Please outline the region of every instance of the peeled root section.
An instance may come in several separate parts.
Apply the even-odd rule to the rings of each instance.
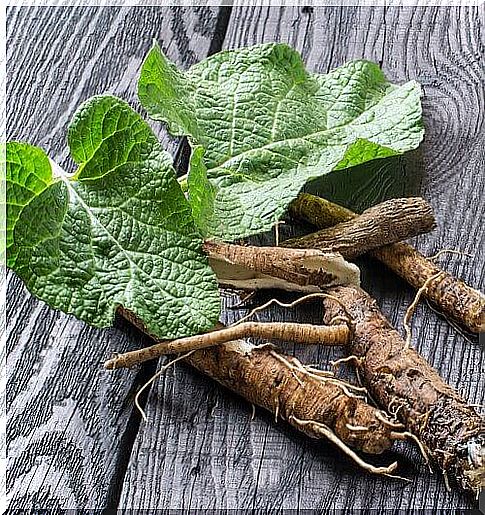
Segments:
[[[322,291],[325,287],[343,284],[360,284],[360,272],[357,266],[348,262],[338,253],[309,249],[285,249],[278,247],[268,247],[246,246],[210,241],[205,241],[202,249],[208,256],[210,265],[216,274],[220,286],[246,290],[278,289],[308,293]]]
[[[395,414],[405,425],[408,431],[419,439],[445,474],[455,478],[462,487],[477,494],[483,486],[485,473],[484,453],[485,437],[485,421],[452,387],[450,387],[416,350],[407,346],[405,341],[382,314],[375,300],[360,288],[343,286],[329,289],[329,293],[339,299],[354,322],[354,337],[348,348],[350,353],[358,358],[357,362],[358,370],[372,397],[391,414]],[[338,303],[325,301],[325,317],[329,320],[344,312]]]

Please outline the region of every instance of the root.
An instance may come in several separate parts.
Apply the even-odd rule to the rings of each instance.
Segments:
[[[395,420],[396,418],[397,420],[399,411],[403,408],[403,405],[397,402],[396,399],[392,399],[387,408],[388,413],[392,415]],[[396,409],[393,409],[393,406],[395,402],[396,404]]]
[[[354,387],[336,379],[331,372],[314,369],[309,370],[294,357],[279,353],[274,349],[267,346],[256,349],[252,347],[250,352],[239,351],[235,343],[232,347],[224,345],[195,353],[187,359],[189,363],[232,390],[245,398],[254,405],[262,407],[272,413],[272,417],[279,422],[283,419],[310,436],[317,438],[325,438],[310,427],[299,425],[292,419],[292,415],[298,420],[311,420],[326,425],[346,446],[372,454],[379,454],[392,446],[393,440],[389,435],[394,429],[382,423],[375,415],[376,410],[354,394]]]
[[[420,198],[408,198],[388,200],[372,207],[350,220],[299,238],[294,238],[284,242],[283,246],[295,248],[322,249],[338,252],[347,259],[352,259],[373,249],[391,244],[431,230],[436,226],[431,206]],[[393,231],[388,231],[391,226]]]
[[[139,400],[141,395],[146,388],[151,384],[161,375],[168,369],[176,363],[186,358],[196,351],[191,351],[172,360],[168,363],[162,366],[158,372],[156,373],[140,388],[135,396],[134,402],[136,407],[140,413],[144,421],[148,423],[148,419],[145,412],[141,406]]]
[[[345,302],[355,321],[355,335],[349,347],[349,352],[366,358],[361,368],[371,392],[382,405],[394,412],[402,405],[398,418],[406,425],[405,430],[417,435],[427,448],[436,465],[452,474],[458,486],[467,491],[475,492],[480,486],[482,465],[479,459],[472,459],[483,446],[483,418],[464,400],[460,394],[443,380],[432,366],[412,348],[405,350],[406,342],[380,311],[375,300],[362,290],[352,287],[336,287],[328,291]],[[428,289],[444,296],[449,283],[434,281]],[[326,320],[339,313],[333,302],[326,304]],[[450,455],[444,455],[438,452],[439,448],[449,451]]]
[[[350,332],[347,325],[339,325],[329,326],[283,322],[243,322],[238,322],[225,328],[198,335],[178,339],[170,341],[163,341],[149,347],[121,354],[105,362],[105,368],[111,370],[119,368],[126,368],[168,354],[172,354],[198,350],[250,337],[259,338],[267,340],[275,340],[289,341],[301,344],[313,344],[346,345],[350,340]]]
[[[427,293],[426,292],[431,282],[438,279],[442,275],[444,275],[445,271],[440,271],[427,279],[417,292],[415,297],[413,301],[408,308],[405,315],[403,323],[406,335],[406,339],[405,344],[403,348],[405,350],[410,348],[412,336],[411,327],[409,322],[423,293]]]
[[[120,368],[127,368],[151,359],[154,359],[166,354],[187,352],[194,350],[198,350],[249,337],[261,338],[268,340],[280,340],[303,344],[316,344],[345,345],[350,342],[353,332],[353,327],[351,319],[340,300],[332,295],[321,293],[314,293],[302,297],[288,304],[272,299],[266,303],[254,309],[247,315],[228,327],[202,334],[178,339],[171,341],[162,341],[152,346],[118,355],[104,363],[104,367],[109,370]],[[314,298],[331,299],[338,303],[343,310],[346,316],[342,318],[346,324],[322,326],[320,325],[276,322],[248,322],[247,320],[260,311],[275,303],[283,307],[293,307],[301,303]]]
[[[328,383],[336,385],[343,391],[346,396],[363,400],[365,400],[366,396],[357,395],[353,394],[350,390],[367,393],[366,389],[362,387],[356,386],[338,379],[334,377],[333,373],[328,373],[328,372],[319,370],[309,366],[305,367],[298,360],[294,359],[295,364],[298,371],[305,375],[323,383]]]
[[[405,440],[408,439],[412,439],[417,445],[431,474],[435,473],[434,472],[429,459],[429,451],[425,445],[417,436],[410,432],[406,431],[401,433],[391,432],[390,436],[395,439],[401,439]]]
[[[335,296],[329,294],[318,292],[320,293],[314,293],[308,294],[290,303],[284,303],[274,298],[250,311],[250,313],[233,324],[232,327],[242,323],[261,311],[274,304],[284,308],[292,308],[304,302],[316,299],[332,299],[337,303],[344,312],[346,316],[342,318],[348,326],[351,331],[353,330],[352,319],[343,303]]]
[[[447,474],[446,470],[443,470],[443,475],[445,486],[448,492],[451,492],[451,488],[449,482],[448,474]]]
[[[446,313],[469,331],[475,334],[485,331],[485,304],[484,297],[481,293],[450,274],[445,272],[443,279],[445,288],[439,288],[429,287],[425,294],[442,312]],[[371,255],[379,260],[417,289],[421,287],[428,277],[438,273],[441,269],[433,262],[445,252],[463,255],[468,255],[460,251],[446,250],[437,253],[434,257],[427,258],[410,245],[401,242],[382,246],[371,251]],[[347,209],[315,196],[307,194],[302,194],[290,205],[290,213],[297,217],[311,223],[319,228],[324,228],[345,221],[349,221],[359,215]]]
[[[278,421],[278,417],[280,408],[280,404],[277,395],[275,398],[275,423],[279,422]]]
[[[335,374],[331,371],[323,370],[315,368],[313,365],[304,365],[304,368],[308,371],[316,375],[323,377],[335,377]]]
[[[279,229],[280,225],[282,225],[286,223],[285,221],[281,220],[279,221],[277,221],[274,226],[275,230],[275,246],[278,247],[279,247],[280,240],[279,235]]]
[[[445,313],[439,310],[432,306],[428,299],[426,299],[427,304],[430,309],[436,313],[441,316],[464,338],[470,343],[476,343],[470,338],[470,334],[474,333],[467,333],[452,319],[448,317]],[[448,253],[471,258],[474,257],[473,254],[468,253],[457,250],[451,249],[442,249],[435,254],[427,258],[431,261],[435,261],[442,255]]]
[[[466,253],[458,250],[452,249],[442,249],[435,254],[426,258],[430,260],[431,261],[433,261],[437,259],[442,255],[446,253],[456,254],[457,255],[469,257],[471,258],[474,257],[472,254]]]
[[[335,325],[338,323],[347,323],[350,321],[345,317],[340,316],[336,316],[332,318],[327,325]]]
[[[290,371],[301,387],[304,388],[304,384],[298,376],[295,371],[295,369],[299,369],[296,367],[280,354],[279,353],[272,350],[270,353],[273,357],[285,365]]]
[[[381,412],[377,412],[376,414],[376,418],[381,421],[384,425],[386,425],[391,428],[396,429],[402,429],[405,427],[403,423],[398,422],[394,422],[384,417]]]
[[[256,408],[255,404],[251,403],[252,411],[250,420],[253,421],[255,418],[256,412]]]
[[[305,376],[323,383],[333,384],[339,387],[347,397],[365,400],[365,396],[353,394],[351,390],[367,393],[365,388],[353,385],[335,378],[332,372],[319,370],[309,366],[305,366],[297,359],[293,357],[293,364],[276,351],[271,351],[270,354],[286,366],[291,372],[293,376],[304,389],[305,385],[304,382],[298,377],[297,372],[298,372]]]
[[[374,474],[384,475],[392,477],[400,477],[390,475],[397,467],[397,461],[386,467],[376,467],[366,462],[361,458],[340,439],[335,434],[329,427],[321,423],[311,420],[302,420],[297,418],[292,415],[290,418],[294,421],[295,424],[303,427],[306,426],[311,426],[312,430],[326,438],[335,445],[349,457],[358,465],[365,470]],[[399,478],[403,480],[407,478]]]
[[[362,358],[360,358],[354,355],[350,355],[348,356],[334,361],[330,361],[331,366],[335,369],[337,369],[342,363],[353,362],[357,365],[361,363],[362,362]]]
[[[324,291],[325,287],[341,284],[353,284],[358,285],[360,281],[360,273],[357,266],[348,262],[339,254],[329,251],[325,252],[313,249],[292,249],[279,246],[266,247],[232,244],[206,240],[202,247],[217,278],[220,286],[242,290],[281,289],[306,293]],[[278,245],[282,245],[279,241],[279,232],[277,232]]]
[[[354,431],[360,431],[365,432],[369,431],[369,428],[364,426],[354,426],[350,424],[346,423],[346,426],[349,430]]]

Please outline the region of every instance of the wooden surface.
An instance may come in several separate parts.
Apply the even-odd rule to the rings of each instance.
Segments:
[[[258,410],[252,421],[250,405],[187,367],[179,364],[152,386],[145,406],[149,422],[143,423],[133,406],[133,394],[155,369],[152,363],[136,371],[107,374],[99,365],[111,353],[139,347],[147,341],[137,332],[121,322],[108,331],[97,331],[32,299],[16,277],[9,273],[8,284],[8,483],[10,508],[237,509],[355,509],[465,509],[474,506],[464,494],[447,491],[439,473],[430,476],[415,448],[403,444],[374,461],[386,464],[397,457],[410,483],[368,476],[326,442],[310,440]],[[420,149],[400,164],[412,183],[433,206],[440,226],[431,234],[415,239],[419,249],[430,254],[442,248],[457,248],[475,255],[470,258],[448,255],[441,258],[443,266],[483,290],[484,283],[482,222],[485,154],[484,43],[484,8],[355,8],[237,7],[229,8],[10,8],[7,17],[7,137],[40,145],[65,167],[71,167],[65,145],[65,128],[79,103],[93,94],[110,91],[137,105],[135,85],[141,61],[155,36],[171,58],[184,68],[222,47],[231,48],[267,41],[285,41],[301,51],[310,70],[324,72],[353,58],[368,58],[380,63],[390,80],[398,82],[416,78],[422,84],[426,139]],[[484,403],[483,385],[484,361],[477,339],[468,340],[423,304],[418,309],[413,323],[414,345],[472,403]],[[376,297],[391,320],[399,326],[414,293],[406,284],[370,261],[361,260],[365,287]],[[284,346],[305,361],[322,364],[342,354],[338,349]],[[273,311],[264,316],[277,320],[319,321],[319,306],[304,306],[292,312]],[[184,163],[185,146],[168,138],[160,124],[151,124],[172,153]],[[223,321],[232,321],[246,311],[227,309]],[[225,306],[235,305],[239,298],[227,293]],[[291,234],[292,227],[282,227],[284,234]]]

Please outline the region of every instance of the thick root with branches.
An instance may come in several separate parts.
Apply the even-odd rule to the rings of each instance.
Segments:
[[[388,475],[394,477],[392,473],[397,467],[397,462],[384,467],[376,467],[366,462],[356,454],[355,449],[374,454],[379,454],[390,448],[395,440],[408,439],[408,433],[402,430],[404,426],[388,417],[386,413],[368,404],[365,397],[366,389],[340,380],[331,372],[304,365],[296,358],[277,352],[272,345],[255,346],[243,340],[237,340],[192,351],[179,357],[206,375],[245,398],[254,406],[259,406],[273,413],[276,420],[284,420],[312,438],[327,439],[333,443],[362,468],[372,473]],[[131,315],[129,320],[140,329],[145,330],[142,322]],[[344,307],[337,301],[342,313],[335,320],[348,320]],[[328,294],[312,294],[334,301]]]
[[[477,494],[483,486],[485,473],[484,453],[485,437],[485,421],[451,386],[450,387],[417,351],[410,347],[379,310],[376,301],[360,288],[343,286],[329,289],[329,293],[339,298],[352,318],[354,325],[354,337],[348,348],[350,353],[358,358],[357,366],[361,376],[370,393],[388,412],[396,415],[405,425],[408,431],[417,437],[429,451],[433,459],[448,476],[454,477],[463,488]],[[325,319],[330,320],[343,312],[339,303],[323,301],[326,306]]]

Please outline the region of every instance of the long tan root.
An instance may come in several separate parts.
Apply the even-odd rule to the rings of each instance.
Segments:
[[[458,322],[469,331],[476,334],[485,331],[485,296],[449,273],[445,272],[444,276],[438,285],[430,285],[424,295],[437,306],[441,312],[447,315],[447,319],[453,319]],[[406,243],[400,242],[378,248],[370,251],[371,255],[379,260],[417,289],[421,288],[428,278],[442,271],[434,262],[443,252],[439,252],[434,256],[428,258]],[[349,210],[325,200],[308,194],[302,194],[290,205],[290,212],[298,218],[303,219],[321,228],[336,224],[342,221],[351,220],[359,215]],[[459,251],[451,251],[455,253],[466,254]]]
[[[345,345],[350,342],[352,331],[352,322],[350,317],[344,315],[337,318],[346,324],[323,326],[319,325],[284,322],[249,322],[248,319],[273,304],[291,308],[301,303],[318,298],[323,299],[331,299],[339,305],[345,312],[345,308],[337,297],[323,293],[313,293],[302,297],[290,303],[282,303],[276,299],[272,299],[266,303],[254,309],[248,314],[230,326],[198,335],[178,339],[171,341],[163,341],[145,348],[117,355],[105,362],[104,367],[109,370],[127,368],[164,355],[199,350],[237,340],[252,337],[272,341],[276,340],[285,341],[301,344],[336,345]]]
[[[288,341],[301,344],[347,345],[350,339],[350,332],[347,325],[322,326],[318,325],[280,322],[265,323],[257,322],[243,322],[215,331],[189,337],[177,339],[169,342],[161,342],[145,348],[120,354],[105,362],[104,367],[109,370],[121,368],[128,368],[146,361],[165,355],[198,350],[230,342],[239,339],[251,337],[269,340],[275,340]]]
[[[283,247],[311,249],[338,252],[348,259],[352,259],[373,249],[407,239],[422,233],[432,230],[436,225],[431,206],[423,198],[404,198],[388,200],[372,207],[351,219],[302,237],[290,239],[282,243]]]

